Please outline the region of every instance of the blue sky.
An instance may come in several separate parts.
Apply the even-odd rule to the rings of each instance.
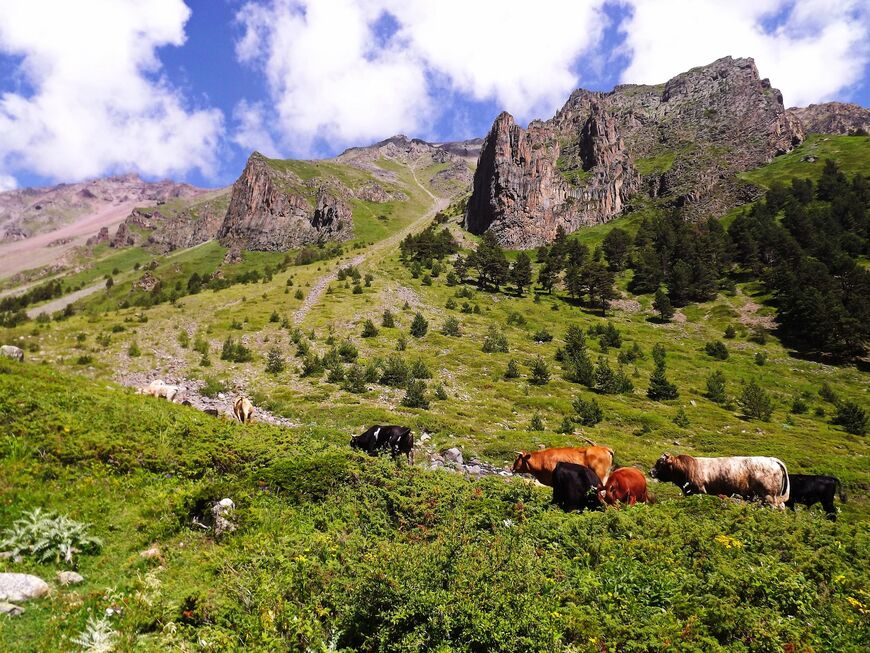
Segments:
[[[870,11],[866,0],[551,0],[139,0],[5,0],[0,5],[0,189],[54,183],[134,170],[148,178],[168,177],[206,186],[229,185],[238,175],[251,149],[282,157],[330,157],[350,145],[367,144],[400,132],[436,141],[484,136],[497,113],[507,109],[522,122],[552,115],[576,86],[605,91],[622,82],[658,83],[682,71],[726,55],[754,57],[761,73],[783,91],[787,106],[837,99],[869,105]]]

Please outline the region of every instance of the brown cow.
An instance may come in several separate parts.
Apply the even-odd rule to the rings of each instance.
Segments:
[[[239,396],[235,401],[233,405],[233,414],[238,421],[242,423],[251,422],[254,411],[253,405],[247,397]]]
[[[757,498],[769,505],[783,509],[790,493],[790,482],[785,464],[777,458],[760,456],[707,458],[684,455],[674,456],[664,453],[649,472],[652,477],[665,482],[672,482],[680,487],[684,494],[697,493],[728,496],[737,495],[748,500]]]
[[[633,506],[637,502],[646,503],[650,501],[647,491],[646,478],[642,472],[632,467],[621,467],[612,471],[603,489],[600,493],[601,498],[606,504],[626,503]]]
[[[612,465],[614,453],[611,448],[602,446],[592,446],[584,448],[575,447],[551,448],[533,452],[517,452],[517,457],[512,467],[513,473],[527,473],[532,475],[541,483],[552,487],[554,470],[558,462],[568,462],[586,466],[593,470],[601,480],[605,480]]]

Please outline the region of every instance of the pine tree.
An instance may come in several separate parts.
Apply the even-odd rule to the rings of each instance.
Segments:
[[[674,316],[674,309],[666,292],[661,287],[656,291],[653,303],[653,307],[659,314],[662,321],[667,323]]]
[[[510,280],[517,288],[518,295],[522,296],[525,288],[531,284],[532,278],[531,258],[524,252],[520,252],[510,269]]]
[[[707,387],[706,396],[713,402],[721,405],[727,403],[726,388],[726,379],[722,372],[717,370],[707,377],[706,386]]]
[[[650,384],[646,394],[650,399],[658,401],[676,399],[679,395],[676,386],[668,381],[666,375],[666,371],[665,350],[660,344],[656,344],[653,349],[653,356],[655,363],[655,368],[650,380]]]
[[[769,396],[762,387],[753,380],[745,385],[742,393],[740,403],[746,416],[754,419],[758,419],[764,421],[769,421],[771,417],[773,409],[772,402]]]
[[[528,382],[534,385],[544,385],[548,383],[550,379],[550,373],[546,361],[539,355],[530,363],[531,374]]]
[[[410,329],[411,335],[417,338],[421,338],[426,335],[428,328],[428,322],[421,313],[417,312],[414,317]]]
[[[285,368],[285,364],[281,350],[277,347],[273,347],[268,351],[267,358],[266,372],[273,374],[281,373]]]

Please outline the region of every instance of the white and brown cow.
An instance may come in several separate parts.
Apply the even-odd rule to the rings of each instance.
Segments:
[[[684,455],[674,456],[666,453],[661,456],[649,473],[653,478],[678,485],[685,494],[697,493],[728,496],[737,495],[747,500],[758,499],[767,504],[782,509],[789,498],[790,486],[786,465],[780,460],[773,457],[751,456],[707,458]]]
[[[148,386],[137,391],[138,393],[143,394],[157,398],[163,398],[172,403],[181,401],[186,391],[183,387],[165,383],[163,380],[157,379],[151,382]]]
[[[233,405],[233,415],[241,423],[251,422],[254,411],[254,407],[251,401],[247,397],[239,396],[235,401]]]

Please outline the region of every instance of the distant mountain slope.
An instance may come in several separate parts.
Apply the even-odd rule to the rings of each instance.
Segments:
[[[491,229],[503,245],[525,249],[552,240],[559,225],[569,231],[614,218],[638,193],[669,197],[692,218],[719,214],[752,196],[737,180],[737,174],[763,164],[800,143],[804,135],[801,123],[783,107],[781,94],[759,75],[753,60],[726,57],[706,66],[695,68],[657,86],[622,85],[605,94],[578,89],[552,120],[533,122],[524,130],[506,113],[498,117],[484,144],[466,217],[466,226],[475,234]]]
[[[806,133],[843,134],[859,134],[867,135],[870,131],[870,110],[855,104],[838,102],[831,102],[820,104],[814,104],[804,108],[791,108],[787,111],[800,121]]]

